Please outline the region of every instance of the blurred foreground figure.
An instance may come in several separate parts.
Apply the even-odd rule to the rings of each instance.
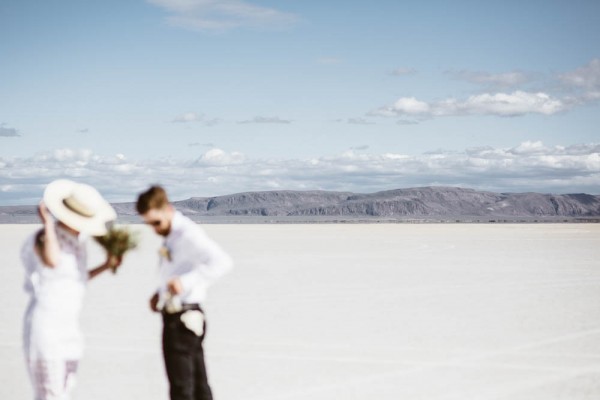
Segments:
[[[163,323],[163,353],[166,370],[170,385],[170,400],[212,400],[212,393],[208,381],[204,358],[203,344],[206,326],[202,305],[205,299],[207,288],[216,280],[232,268],[232,260],[214,241],[210,239],[198,225],[176,210],[170,203],[164,189],[159,186],[154,186],[139,196],[137,203],[137,210],[147,224],[151,226],[157,234],[164,237],[164,244],[160,251],[160,286],[150,300],[150,306],[153,311],[162,313]]]
[[[25,314],[23,340],[25,357],[36,400],[67,400],[74,385],[78,364],[83,352],[83,340],[79,325],[79,316],[83,303],[87,280],[111,268],[115,268],[121,263],[120,259],[108,256],[104,264],[88,271],[85,241],[87,237],[105,235],[108,226],[116,217],[115,211],[92,186],[58,179],[47,186],[38,209],[43,228],[26,239],[21,251],[21,258],[25,268],[25,290],[31,297]]]

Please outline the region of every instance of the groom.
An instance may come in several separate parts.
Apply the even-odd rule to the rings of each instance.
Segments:
[[[232,268],[232,260],[214,241],[210,239],[198,225],[175,209],[169,201],[165,190],[159,186],[152,186],[145,192],[139,195],[136,207],[138,212],[146,223],[152,227],[156,233],[164,238],[164,244],[161,249],[160,272],[160,285],[150,301],[150,306],[153,311],[162,313],[163,321],[163,353],[167,375],[170,385],[170,400],[212,400],[212,394],[208,382],[204,359],[203,343],[206,325],[201,304],[205,301],[207,287]]]

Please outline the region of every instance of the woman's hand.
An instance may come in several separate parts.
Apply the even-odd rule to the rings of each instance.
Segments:
[[[107,267],[111,269],[115,273],[122,263],[122,257],[119,257],[115,255],[109,255],[107,258],[106,263]]]
[[[50,224],[54,222],[54,220],[50,212],[45,204],[42,199],[39,204],[38,207],[38,214],[44,225]]]

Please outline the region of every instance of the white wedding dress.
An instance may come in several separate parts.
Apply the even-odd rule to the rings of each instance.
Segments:
[[[78,362],[83,352],[83,338],[79,325],[79,316],[83,303],[88,276],[87,267],[87,257],[84,238],[75,236],[57,226],[56,231],[61,251],[58,264],[51,268],[44,265],[35,250],[36,234],[31,235],[22,246],[21,256],[25,271],[25,291],[31,296],[24,319],[23,341],[25,357],[37,400],[67,399],[74,383]]]

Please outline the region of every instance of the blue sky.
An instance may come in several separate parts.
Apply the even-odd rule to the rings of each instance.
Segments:
[[[175,198],[219,195],[251,190],[316,189],[367,192],[405,187],[440,185],[509,192],[600,193],[600,44],[600,2],[594,1],[294,1],[176,0],[100,1],[96,2],[3,0],[0,9],[0,205],[36,203],[49,180],[67,178],[94,184],[112,201],[130,201],[150,183],[163,183]]]

